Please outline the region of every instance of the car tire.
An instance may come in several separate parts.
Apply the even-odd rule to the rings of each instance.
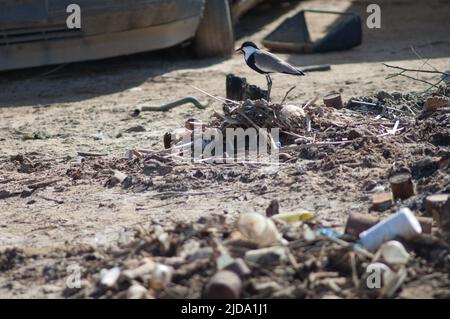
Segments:
[[[224,57],[230,56],[234,50],[235,42],[234,33],[229,0],[206,0],[203,15],[194,40],[193,46],[196,56],[201,57],[219,56]]]

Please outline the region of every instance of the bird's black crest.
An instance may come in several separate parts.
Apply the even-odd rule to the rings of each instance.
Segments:
[[[254,43],[250,41],[247,41],[243,43],[241,47],[241,48],[250,46],[256,48],[254,49],[258,49],[257,45]]]

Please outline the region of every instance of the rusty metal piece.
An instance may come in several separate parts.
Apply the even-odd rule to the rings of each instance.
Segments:
[[[380,211],[384,211],[388,209],[392,206],[393,201],[393,197],[391,192],[384,192],[382,193],[377,193],[373,195],[372,202],[372,208],[375,210]]]
[[[450,106],[450,100],[448,97],[442,96],[430,96],[432,97],[428,97],[424,105],[423,110],[425,112],[431,112],[444,107]]]
[[[233,272],[237,274],[241,278],[250,274],[251,274],[251,271],[245,262],[242,258],[238,258],[224,268],[226,270],[228,270]]]
[[[324,104],[328,107],[336,108],[337,109],[341,109],[343,108],[343,104],[341,95],[337,93],[331,93],[333,94],[326,95],[323,99]]]
[[[425,210],[433,215],[433,217],[437,224],[440,225],[440,217],[442,213],[446,203],[449,199],[449,195],[447,194],[435,194],[426,197],[424,203]]]
[[[411,177],[411,175],[407,174],[399,174],[390,178],[390,182],[393,195],[394,199],[406,199],[414,195],[414,186]]]
[[[242,289],[242,284],[241,280],[237,274],[231,271],[225,270],[221,270],[214,275],[207,284],[204,291],[204,297],[210,299],[237,299],[240,297]]]

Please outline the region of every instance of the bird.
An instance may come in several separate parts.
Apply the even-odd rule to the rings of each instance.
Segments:
[[[266,76],[268,90],[267,91],[267,101],[270,101],[270,96],[272,85],[272,80],[270,76],[271,73],[280,73],[292,75],[301,76],[305,75],[302,71],[286,62],[274,55],[266,51],[259,49],[255,43],[249,41],[245,41],[235,52],[236,53],[240,52],[244,54],[244,58],[247,65],[252,69],[257,72]]]

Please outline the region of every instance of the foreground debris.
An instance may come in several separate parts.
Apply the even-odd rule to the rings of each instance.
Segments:
[[[194,223],[176,223],[163,227],[156,225],[137,230],[134,239],[128,243],[103,250],[88,250],[82,254],[82,288],[65,288],[61,296],[73,298],[273,298],[358,298],[408,297],[411,288],[432,287],[429,297],[450,298],[450,279],[448,275],[450,264],[450,247],[435,233],[431,235],[417,234],[409,239],[386,241],[372,253],[361,247],[357,237],[338,233],[321,225],[320,221],[313,219],[307,222],[299,221],[288,223],[276,218],[243,214],[238,222],[219,214],[203,218]],[[277,227],[269,230],[274,236],[271,241],[260,242],[260,236],[266,235],[267,229],[258,223],[268,223]],[[376,278],[377,270],[382,277]],[[437,280],[429,281],[430,275]],[[55,275],[64,277],[64,272]]]
[[[166,135],[166,150],[131,149],[122,158],[96,152],[80,152],[77,157],[59,160],[43,159],[36,153],[0,158],[0,165],[6,170],[19,173],[21,178],[12,175],[0,180],[0,201],[26,200],[27,205],[34,205],[41,200],[64,192],[80,183],[97,183],[121,194],[144,193],[161,201],[160,205],[194,197],[207,201],[211,193],[219,193],[224,202],[249,194],[256,197],[273,194],[266,207],[253,214],[215,215],[192,222],[156,222],[137,229],[133,239],[107,248],[72,246],[46,254],[11,248],[0,252],[0,271],[8,277],[26,281],[32,271],[45,284],[56,284],[60,289],[58,296],[77,298],[198,298],[203,297],[278,298],[371,298],[450,297],[449,268],[450,182],[449,171],[450,119],[445,105],[424,109],[429,98],[448,96],[449,90],[444,88],[432,93],[422,94],[379,93],[372,97],[354,97],[342,106],[325,107],[317,97],[303,104],[269,104],[264,100],[236,102],[223,100],[223,112],[218,112],[207,122],[189,118],[183,127]],[[273,176],[261,168],[263,164],[245,157],[221,162],[214,158],[202,158],[198,161],[176,161],[183,135],[191,141],[193,126],[200,123],[202,132],[212,129],[222,132],[229,127],[260,127],[280,129],[279,152],[280,168]],[[359,210],[360,216],[350,215],[344,230],[345,219],[332,224],[319,217],[321,207],[286,211],[282,196],[284,192],[298,196],[307,194],[328,199],[336,193],[342,200],[363,202],[369,211]],[[389,231],[389,237],[380,241],[378,229],[400,213],[411,211],[403,221],[418,220],[405,232]],[[75,263],[81,267],[81,288],[66,286],[67,268]],[[365,232],[378,234],[366,247],[359,237]],[[33,263],[52,259],[37,271]],[[346,217],[350,211],[341,207],[332,208]],[[369,276],[376,272],[382,275],[380,282]],[[54,199],[49,205],[60,205]]]

